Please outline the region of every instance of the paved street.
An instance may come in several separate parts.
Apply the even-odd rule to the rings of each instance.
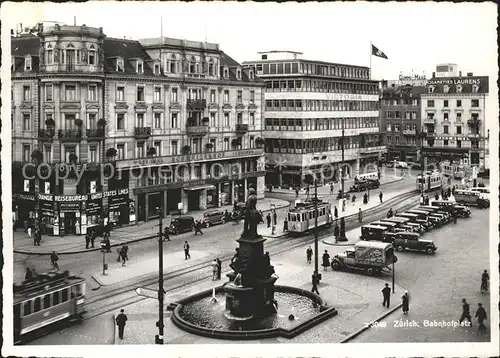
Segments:
[[[425,342],[460,342],[464,341],[479,342],[489,341],[489,335],[477,331],[477,320],[473,321],[473,327],[442,328],[424,327],[424,320],[459,320],[461,313],[461,299],[466,298],[470,305],[473,319],[479,301],[484,305],[488,315],[491,316],[490,301],[490,294],[480,294],[480,282],[482,270],[489,269],[489,242],[488,227],[490,210],[473,209],[471,218],[458,220],[456,227],[452,224],[425,234],[424,238],[434,240],[438,250],[434,256],[407,252],[397,254],[401,260],[397,265],[397,282],[409,290],[411,298],[409,315],[404,316],[400,310],[390,316],[378,327],[370,328],[351,342],[406,342],[410,341]],[[393,325],[396,320],[414,321],[421,323],[419,328],[400,328]],[[489,319],[486,323],[489,332]]]

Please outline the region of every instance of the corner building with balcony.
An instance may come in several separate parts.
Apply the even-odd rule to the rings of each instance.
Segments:
[[[159,207],[167,213],[181,209],[183,213],[193,210],[210,208],[245,200],[249,185],[253,184],[260,199],[264,196],[264,151],[261,147],[262,83],[252,71],[246,70],[214,44],[162,38],[137,41],[107,38],[101,28],[59,25],[45,27],[41,25],[36,29],[37,35],[23,34],[12,38],[12,83],[13,211],[19,227],[30,218],[41,222],[46,232],[54,235],[81,234],[107,220],[121,224],[129,224],[155,216]],[[44,163],[43,176],[20,180],[23,166],[28,164],[34,167],[35,158]],[[63,179],[57,177],[54,170],[62,163],[73,164],[77,172],[72,171]]]
[[[423,145],[422,152],[428,164],[436,164],[447,160],[452,164],[478,167],[480,172],[484,171],[486,150],[485,145],[486,136],[485,121],[485,110],[486,98],[489,92],[488,76],[474,76],[472,72],[463,77],[460,71],[458,75],[450,72],[447,76],[433,76],[426,85],[426,91],[422,95],[422,126],[426,136]]]
[[[420,95],[425,92],[425,86],[414,86],[410,84],[404,84],[393,81],[391,85],[387,87],[387,81],[382,81],[381,95],[380,100],[380,121],[381,131],[385,131],[385,143],[387,150],[386,160],[391,161],[395,160],[415,162],[419,159],[417,153],[421,146],[421,102]]]
[[[244,61],[245,67],[252,70],[266,82],[265,97],[266,104],[264,135],[267,163],[266,184],[281,187],[293,187],[301,185],[306,174],[313,173],[319,179],[332,180],[339,180],[342,157],[342,138],[344,138],[344,152],[345,174],[352,177],[368,168],[369,163],[373,169],[377,164],[384,150],[383,139],[379,133],[379,118],[378,105],[379,99],[378,82],[370,79],[369,68],[365,67],[305,60],[301,53],[286,51],[259,52],[261,59],[256,61]]]

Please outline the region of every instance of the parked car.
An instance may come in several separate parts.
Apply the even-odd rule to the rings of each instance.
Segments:
[[[386,226],[375,225],[369,224],[371,225],[365,225],[361,227],[361,234],[360,238],[361,240],[370,241],[384,241],[384,233],[389,231],[390,229]]]
[[[169,228],[169,233],[174,235],[179,234],[185,232],[193,231],[194,227],[194,218],[191,216],[182,216],[180,217],[172,218]]]
[[[426,240],[414,237],[410,237],[398,237],[393,241],[393,245],[397,251],[411,250],[418,251],[424,251],[429,254],[433,254],[437,249],[437,248],[432,240]]]
[[[208,211],[203,214],[202,223],[207,228],[214,225],[219,224],[224,224],[226,221],[225,215],[224,211],[220,210],[212,210]]]
[[[351,186],[350,191],[353,192],[360,192],[365,191],[368,189],[374,189],[379,188],[380,184],[379,180],[367,179],[365,180],[359,180],[355,182],[353,186]]]
[[[474,205],[481,209],[485,208],[489,208],[491,202],[483,196],[481,192],[475,191],[460,190],[456,190],[454,196],[457,203],[464,205]]]
[[[231,219],[234,220],[239,220],[244,219],[246,212],[246,204],[242,202],[238,203],[236,203],[231,214]]]

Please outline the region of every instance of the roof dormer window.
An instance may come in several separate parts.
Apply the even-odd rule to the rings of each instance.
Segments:
[[[155,75],[159,75],[160,73],[160,65],[159,63],[155,63],[154,66],[154,73]]]
[[[119,72],[124,72],[124,63],[123,59],[119,58],[118,57],[116,64],[116,71]]]
[[[97,65],[97,58],[96,51],[94,45],[92,45],[89,50],[88,53],[88,64],[91,65]]]
[[[209,76],[213,76],[214,74],[214,64],[212,59],[210,59],[208,65],[208,74]]]
[[[461,93],[462,91],[462,85],[457,85],[456,87],[457,93]]]
[[[142,74],[143,73],[144,73],[143,61],[141,60],[137,60],[136,67],[136,73]]]
[[[237,79],[241,79],[242,75],[241,77],[241,69],[238,68],[236,72],[236,75]]]
[[[445,85],[444,84],[443,91],[445,93],[449,93],[450,87],[451,86]]]
[[[25,71],[31,71],[32,69],[32,60],[31,56],[26,56],[25,61]]]
[[[249,77],[252,81],[254,78],[254,71],[255,70],[251,69],[249,71]]]
[[[228,78],[229,76],[229,69],[226,67],[224,67],[223,72],[223,76],[224,78]]]
[[[433,86],[429,86],[428,89],[428,93],[434,93],[434,87]]]
[[[479,85],[473,85],[472,88],[472,92],[474,93],[478,93],[479,89]]]

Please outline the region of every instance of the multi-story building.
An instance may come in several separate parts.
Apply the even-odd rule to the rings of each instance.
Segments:
[[[359,172],[361,167],[369,163],[377,163],[384,148],[379,135],[378,90],[378,82],[370,79],[369,69],[365,67],[304,60],[301,53],[285,51],[260,52],[261,58],[255,61],[247,61],[243,63],[247,68],[255,70],[257,75],[266,82],[265,97],[266,107],[264,136],[268,166],[266,177],[267,184],[282,187],[301,185],[303,176],[309,173],[315,173],[320,180],[320,173],[329,178],[339,179],[339,165],[342,160],[342,137],[344,141],[344,163],[349,164],[346,168],[345,173],[352,176]]]
[[[386,160],[416,161],[418,158],[417,152],[421,146],[421,115],[421,101],[420,96],[425,90],[425,86],[413,86],[409,84],[404,84],[387,86],[387,82],[382,80],[382,85],[380,101],[380,121],[381,131],[385,131],[385,142],[387,150]]]
[[[421,95],[422,103],[422,120],[426,138],[423,143],[423,153],[429,164],[447,160],[455,164],[478,166],[480,171],[484,170],[485,162],[485,104],[489,89],[487,76],[474,76],[472,72],[463,77],[460,71],[457,76],[438,76],[433,74],[433,78],[428,81],[426,88],[426,92]],[[453,75],[456,68],[452,66],[451,74]]]
[[[69,232],[85,233],[87,229],[109,219],[124,224],[144,220],[157,215],[158,207],[165,212],[205,209],[245,200],[249,186],[253,185],[260,199],[264,194],[264,153],[261,136],[263,105],[263,83],[252,70],[245,69],[221,50],[217,44],[161,38],[136,41],[106,37],[102,28],[57,25],[48,27],[39,26],[37,35],[26,34],[12,38],[12,101],[14,178],[20,178],[22,168],[35,159],[47,174],[13,182],[15,202],[13,208],[19,223],[34,215],[56,236]],[[56,171],[62,163],[75,165],[66,177]]]

